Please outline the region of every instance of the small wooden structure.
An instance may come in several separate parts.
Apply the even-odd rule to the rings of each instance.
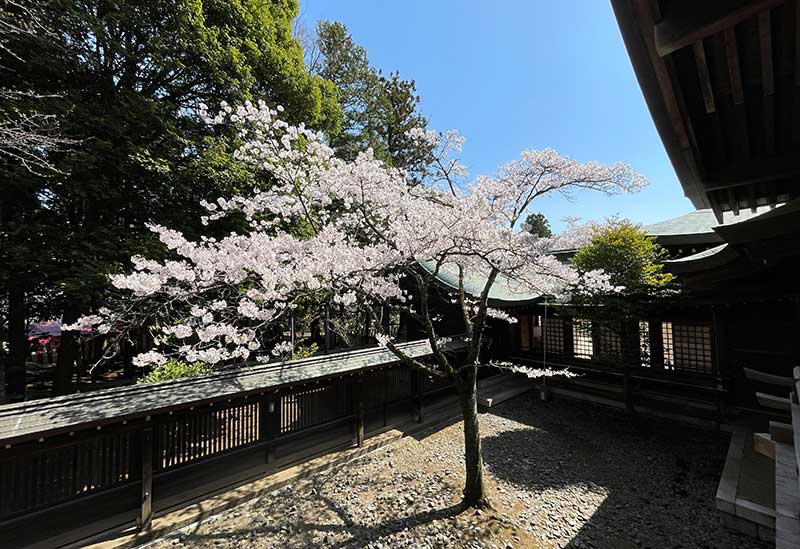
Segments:
[[[119,388],[4,406],[0,406],[0,546],[17,547],[40,544],[51,547],[74,542],[107,530],[134,525],[146,530],[154,514],[177,508],[203,496],[264,475],[276,468],[325,451],[360,444],[368,434],[413,418],[421,420],[425,405],[450,385],[399,363],[393,353],[379,347],[280,363],[259,365],[186,380]],[[423,358],[431,353],[427,340],[398,344],[409,356]],[[456,337],[446,348],[456,353],[463,344]]]

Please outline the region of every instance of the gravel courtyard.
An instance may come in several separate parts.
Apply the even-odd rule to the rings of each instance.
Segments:
[[[431,547],[547,548],[558,547],[634,548],[638,547],[669,548],[711,547],[728,549],[770,547],[721,528],[713,499],[727,448],[727,437],[661,424],[639,424],[618,413],[563,399],[544,404],[527,394],[507,402],[481,415],[487,479],[494,507],[490,512],[458,509],[463,449],[459,422],[420,441],[410,438],[342,468],[290,486],[212,518],[155,544],[158,549],[175,546],[195,548],[228,547],[277,548],[306,547],[362,548]]]

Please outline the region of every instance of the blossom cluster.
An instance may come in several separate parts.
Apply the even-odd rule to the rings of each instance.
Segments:
[[[458,269],[476,276],[501,275],[522,290],[554,295],[580,284],[606,289],[609,281],[599,273],[580,274],[548,253],[551,249],[576,247],[587,240],[587,233],[575,230],[549,238],[536,238],[518,228],[518,221],[535,198],[552,192],[567,194],[582,187],[607,193],[636,190],[647,182],[627,165],[577,162],[550,149],[523,152],[520,159],[501,168],[497,177],[481,177],[466,185],[457,182],[467,171],[451,156],[462,148],[463,139],[455,132],[416,131],[411,137],[424,142],[433,150],[427,185],[410,185],[403,171],[385,166],[367,150],[351,162],[337,158],[320,134],[302,125],[292,125],[281,119],[281,109],[250,101],[236,108],[226,105],[214,116],[201,109],[209,124],[235,124],[242,144],[235,157],[262,170],[270,184],[251,192],[202,203],[207,212],[202,221],[209,223],[236,212],[245,218],[248,229],[219,238],[191,240],[172,228],[150,225],[173,256],[162,262],[136,256],[131,273],[111,277],[115,287],[129,291],[135,299],[168,304],[175,313],[173,321],[162,323],[157,340],[164,352],[152,351],[137,357],[137,364],[159,364],[170,353],[212,364],[245,359],[264,348],[260,334],[272,323],[279,322],[300,298],[325,291],[334,295],[334,302],[348,307],[357,302],[406,306],[413,314],[400,278],[425,261],[443,268]],[[281,357],[291,351],[289,343],[272,344],[271,354]],[[284,228],[301,223],[311,233],[299,236]],[[108,314],[81,321],[108,326]],[[489,310],[487,315],[512,321],[503,311]],[[378,341],[386,346],[389,337],[379,335]]]

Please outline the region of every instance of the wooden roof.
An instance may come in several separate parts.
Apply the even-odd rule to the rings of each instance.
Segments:
[[[270,363],[225,371],[211,375],[160,383],[129,386],[0,406],[0,445],[7,445],[27,440],[56,435],[128,420],[143,419],[152,415],[264,392],[292,385],[350,374],[362,370],[398,362],[397,356],[385,348],[369,348],[278,363]],[[428,340],[397,344],[409,356],[418,358],[432,354]],[[445,346],[449,350],[456,350],[465,344],[455,337]]]
[[[743,209],[786,202],[800,195],[800,164],[796,160],[800,150],[800,32],[800,13],[797,0],[612,0],[612,4],[635,71],[652,116],[686,194],[696,208],[711,208],[720,221],[725,210],[737,215]]]

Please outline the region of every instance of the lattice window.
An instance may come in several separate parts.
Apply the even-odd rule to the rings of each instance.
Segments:
[[[591,321],[583,319],[573,319],[573,333],[574,355],[577,358],[591,359],[594,353]]]
[[[662,333],[664,345],[664,364],[666,369],[708,372],[713,372],[713,361],[711,331],[711,326],[707,323],[679,323],[664,321],[662,325]]]
[[[597,349],[594,349],[596,356],[602,360],[614,362],[619,362],[622,356],[622,340],[620,335],[607,326],[602,325],[596,331],[596,337]],[[591,344],[591,332],[589,336]]]
[[[564,324],[562,318],[547,318],[545,324],[544,336],[547,352],[556,355],[564,355]]]

